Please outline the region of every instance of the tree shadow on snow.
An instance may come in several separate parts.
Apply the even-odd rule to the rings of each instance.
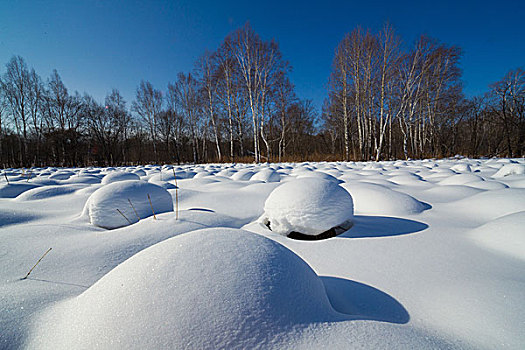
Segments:
[[[329,300],[333,308],[340,313],[349,315],[353,318],[370,320],[402,324],[408,323],[410,319],[408,312],[398,301],[391,296],[373,287],[357,282],[341,278],[325,276],[320,276],[323,283]]]
[[[361,238],[384,237],[403,235],[410,234],[422,231],[428,228],[428,225],[417,221],[406,219],[392,217],[374,216],[370,216],[356,215],[353,221],[354,224],[352,228],[337,237],[356,238]]]

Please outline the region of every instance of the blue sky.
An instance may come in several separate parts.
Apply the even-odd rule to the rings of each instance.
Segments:
[[[408,46],[420,35],[425,33],[446,43],[460,46],[464,53],[461,63],[466,94],[471,95],[483,93],[491,83],[500,79],[508,70],[525,66],[525,1],[316,1],[83,1],[79,0],[59,1],[32,1],[0,0],[0,63],[4,72],[4,66],[13,54],[21,55],[45,80],[56,67],[70,91],[88,92],[100,101],[113,88],[118,88],[130,104],[140,79],[149,80],[158,88],[165,89],[168,83],[174,80],[178,71],[191,71],[194,61],[206,50],[215,50],[227,34],[248,21],[263,38],[275,38],[279,43],[284,56],[293,66],[292,79],[299,97],[312,99],[319,108],[324,98],[334,50],[343,35],[357,26],[379,30],[385,21],[390,21]]]

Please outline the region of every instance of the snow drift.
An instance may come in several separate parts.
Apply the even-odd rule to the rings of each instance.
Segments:
[[[195,231],[166,240],[142,251],[115,268],[81,295],[50,310],[38,324],[38,328],[31,340],[28,348],[41,349],[173,349],[192,348],[197,349],[264,348],[281,339],[283,334],[295,326],[324,321],[336,320],[338,316],[331,306],[321,281],[307,263],[285,247],[267,238],[244,230],[215,228]]]
[[[117,172],[112,172],[104,176],[104,177],[101,182],[103,184],[109,184],[114,182],[132,180],[138,180],[140,179],[139,175],[133,173],[121,171],[115,171]]]
[[[151,206],[156,214],[171,211],[173,211],[173,203],[172,198],[167,190],[159,186],[143,181],[129,180],[115,182],[104,186],[94,192],[89,198],[86,203],[83,211],[83,215],[88,216],[92,224],[103,228],[112,229],[122,227],[139,221],[137,215],[142,219],[153,215]],[[148,198],[148,194],[151,199],[151,204]]]
[[[525,222],[525,210],[519,212],[504,216],[489,222],[471,231],[470,235],[474,240],[487,249],[511,256],[525,261],[525,231],[522,226]]]
[[[353,219],[353,201],[351,195],[335,182],[315,177],[306,177],[293,180],[282,184],[271,192],[264,205],[264,213],[261,221],[273,231],[282,235],[287,235],[293,232],[314,236],[318,235],[340,225],[345,225]]]
[[[403,215],[416,214],[421,212],[428,208],[428,205],[424,204],[413,197],[404,193],[398,192],[381,185],[368,183],[349,182],[340,185],[350,193],[354,200],[355,209],[356,213],[371,215]]]

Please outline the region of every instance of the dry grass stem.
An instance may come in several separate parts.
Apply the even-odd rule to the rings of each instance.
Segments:
[[[130,205],[135,213],[137,217],[137,219],[140,221],[141,220],[140,217],[137,212],[130,199],[128,197],[128,203],[129,201]]]
[[[53,248],[49,248],[42,256],[37,262],[29,271],[26,275],[26,276],[22,278],[22,280],[27,279],[30,274],[34,269],[42,260],[52,249]]]
[[[176,220],[178,220],[179,213],[178,212],[178,187],[176,175],[174,168],[172,168],[174,176],[175,186],[176,186],[175,193],[176,214]]]
[[[118,209],[116,209],[128,222],[131,226],[132,224],[132,222]]]
[[[153,215],[154,219],[157,220],[154,209],[153,208],[152,202],[149,194],[147,194],[149,201],[150,205]]]

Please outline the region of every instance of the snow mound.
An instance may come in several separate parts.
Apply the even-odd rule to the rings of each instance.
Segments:
[[[175,174],[174,176],[173,170],[167,170],[160,173],[158,172],[154,175],[150,177],[150,181],[152,182],[165,181],[175,181],[175,177],[176,175],[176,180],[187,179],[193,178],[197,173],[196,172],[188,171],[182,171],[176,170]]]
[[[31,189],[39,187],[39,185],[28,183],[10,183],[8,184],[4,184],[0,185],[0,198],[14,198],[18,196],[22,193]]]
[[[66,180],[70,178],[71,176],[75,175],[75,173],[71,171],[59,171],[49,176],[49,179],[58,180]]]
[[[84,207],[83,215],[88,216],[92,224],[103,228],[112,229],[121,227],[138,222],[137,214],[142,219],[153,215],[151,206],[156,214],[174,210],[172,198],[167,190],[159,186],[140,180],[132,180],[130,181],[119,181],[104,186],[96,190],[88,199]],[[151,201],[151,205],[148,196],[149,194]],[[125,215],[120,215],[119,211]]]
[[[338,316],[331,307],[321,280],[306,262],[282,245],[262,236],[242,230],[214,228],[195,231],[166,240],[140,252],[111,271],[81,295],[49,310],[37,325],[28,348],[49,349],[186,349],[268,348],[296,325],[335,320]]]
[[[522,211],[501,217],[477,228],[471,231],[470,235],[476,242],[490,250],[493,250],[525,261],[525,232],[523,229],[523,225],[525,222],[525,211]]]
[[[47,177],[38,177],[31,179],[31,183],[43,186],[48,186],[57,185],[60,183],[57,181],[48,179]]]
[[[260,220],[269,226],[271,230],[282,235],[287,235],[293,232],[297,232],[306,235],[316,236],[335,227],[348,223],[353,217],[353,201],[351,195],[335,182],[319,178],[308,177],[293,180],[283,183],[270,193],[264,205],[264,213]]]
[[[120,171],[116,171],[108,174],[102,179],[101,183],[104,184],[108,184],[121,181],[135,180],[139,180],[140,179],[139,175],[132,173]]]
[[[141,169],[138,169],[131,172],[133,173],[139,176],[139,177],[146,176],[146,172],[145,171]]]
[[[375,215],[405,215],[416,214],[428,209],[428,205],[423,203],[411,196],[401,192],[395,191],[384,186],[370,183],[351,182],[340,185],[350,193],[354,200],[355,212],[360,214]]]
[[[450,176],[439,182],[440,185],[463,185],[467,183],[472,182],[483,181],[484,179],[480,176],[474,174],[468,173],[464,173],[466,174],[458,174]]]
[[[335,177],[329,174],[323,172],[313,171],[307,171],[300,173],[297,177],[298,179],[303,178],[317,178],[335,182],[335,183],[339,183],[342,182]]]
[[[101,179],[99,176],[93,175],[81,175],[79,176],[72,176],[67,180],[63,180],[62,183],[73,184],[96,184],[101,183]]]
[[[415,174],[409,173],[402,175],[398,175],[388,178],[388,180],[396,184],[403,185],[425,185],[425,181],[419,176]]]
[[[506,164],[497,171],[492,177],[495,178],[501,178],[510,175],[521,175],[525,174],[525,165],[519,164]]]
[[[267,168],[268,169],[263,169],[257,172],[252,176],[250,180],[256,180],[266,182],[279,182],[281,178],[280,174],[274,170]]]
[[[456,172],[463,173],[468,173],[472,171],[471,166],[468,164],[464,163],[460,163],[451,167],[450,169]]]
[[[433,203],[443,203],[450,202],[463,199],[480,193],[484,192],[484,190],[470,185],[470,182],[469,185],[442,185],[434,187],[428,189],[423,192],[425,200],[428,200]],[[482,184],[486,181],[481,181]]]
[[[231,179],[235,181],[249,181],[255,173],[249,169],[244,169],[240,170],[231,176]]]
[[[466,184],[466,186],[486,190],[498,190],[510,187],[498,181],[494,181],[488,180],[490,181],[480,181],[470,182]]]
[[[63,186],[47,186],[34,188],[24,192],[17,197],[16,200],[22,200],[20,201],[29,200],[37,200],[49,198],[72,193],[79,188],[78,187],[72,186],[67,186],[61,185]]]
[[[486,222],[493,220],[499,217],[525,210],[525,189],[511,188],[505,188],[507,189],[486,191],[464,199],[455,202],[451,204],[451,208],[453,208],[454,213],[472,217],[472,218]]]

